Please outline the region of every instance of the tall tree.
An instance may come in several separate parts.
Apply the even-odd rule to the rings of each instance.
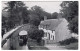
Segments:
[[[29,23],[38,27],[39,23],[40,25],[40,20],[38,15],[32,14],[29,15],[30,20],[29,18]]]
[[[51,13],[49,13],[43,10],[44,9],[39,6],[34,6],[32,7],[31,8],[30,13],[33,14],[34,14],[38,15],[40,20],[44,20],[44,16],[46,16],[49,20],[51,17]]]
[[[59,13],[55,12],[53,13],[52,14],[51,18],[53,19],[57,19],[58,17],[57,18],[58,14]]]
[[[51,13],[49,13],[45,11],[44,11],[43,15],[44,14],[45,17],[46,15],[47,19],[53,19],[51,17]]]
[[[31,14],[33,14],[38,15],[40,20],[43,20],[44,18],[44,13],[43,15],[44,11],[41,7],[37,6],[33,6],[32,8],[31,6]]]
[[[29,20],[27,18],[28,12],[27,8],[23,2],[19,1],[10,1],[7,3],[7,7],[4,8],[8,10],[6,11],[8,11],[10,16],[9,17],[9,23],[8,23],[10,27],[14,27],[14,25],[19,24],[23,24],[25,21],[25,20]],[[27,22],[29,21],[26,21]]]
[[[78,33],[78,1],[65,1],[61,3],[62,10],[61,11],[63,17],[66,18],[69,23],[69,25],[68,26],[71,31],[71,32],[79,34]]]
[[[10,23],[11,21],[10,17],[14,16],[12,15],[13,13],[13,8],[15,5],[15,1],[12,2],[8,2],[6,3],[7,7],[6,6],[3,10],[7,9],[7,11],[9,14],[8,25],[10,28],[13,27],[13,25],[12,27]]]

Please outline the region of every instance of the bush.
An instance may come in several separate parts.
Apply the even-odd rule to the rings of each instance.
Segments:
[[[28,31],[28,36],[29,38],[37,40],[37,42],[40,42],[42,38],[44,35],[44,34],[43,30],[35,29],[30,29],[32,30]]]
[[[65,40],[60,41],[59,43],[62,45],[69,45],[71,43],[78,42],[78,40],[73,37],[70,38]]]
[[[41,42],[42,38],[44,35],[44,31],[43,30],[39,30],[39,38],[37,40],[38,43]]]

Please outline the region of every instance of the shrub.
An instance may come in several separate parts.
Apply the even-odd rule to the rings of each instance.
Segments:
[[[37,42],[40,42],[42,38],[44,35],[44,34],[43,30],[35,29],[30,29],[32,30],[28,31],[28,36],[29,38],[37,40]]]
[[[71,43],[78,42],[78,40],[73,37],[70,38],[65,40],[60,41],[58,42],[62,45],[69,45]]]

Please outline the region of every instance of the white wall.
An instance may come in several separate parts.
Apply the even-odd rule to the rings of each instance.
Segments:
[[[42,28],[39,28],[39,29],[44,31],[45,33],[44,37],[45,37],[50,40],[55,40],[55,31],[53,31],[53,34],[51,30],[47,30]],[[49,39],[49,35],[50,33],[50,37]],[[54,36],[54,37],[53,38],[53,36]]]
[[[67,24],[68,26],[68,21],[67,23],[66,19],[62,19],[62,21],[58,26],[55,31],[56,35],[55,33],[55,38],[56,42],[58,42],[66,39],[71,37],[70,29],[69,31]]]

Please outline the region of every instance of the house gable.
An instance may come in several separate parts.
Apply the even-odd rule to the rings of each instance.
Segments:
[[[68,24],[69,24],[65,18],[62,18],[62,22],[59,24],[55,30],[55,34],[56,32],[55,36],[56,42],[57,42],[70,38],[71,36],[70,30],[68,28]]]

